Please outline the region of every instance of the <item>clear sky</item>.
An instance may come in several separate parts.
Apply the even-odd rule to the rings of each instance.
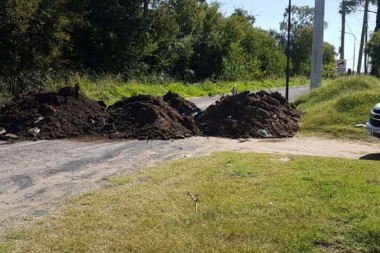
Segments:
[[[266,30],[273,29],[279,31],[279,24],[283,19],[283,15],[289,3],[289,0],[218,0],[221,4],[220,11],[227,16],[231,14],[235,8],[241,8],[247,10],[249,14],[254,15],[256,19],[254,26],[256,27],[260,27]],[[346,34],[345,39],[345,57],[347,60],[347,68],[351,68],[355,62],[355,69],[356,70],[362,26],[363,16],[363,11],[354,13],[346,17],[346,32],[354,34],[355,35]],[[341,16],[339,13],[339,5],[342,0],[325,0],[325,20],[328,24],[328,28],[324,32],[324,41],[328,42],[335,47],[336,52],[338,52],[340,45],[341,21]],[[307,6],[314,7],[315,0],[291,0],[291,5],[302,6]],[[370,12],[369,15],[369,32],[373,32],[375,25],[375,14]],[[370,6],[370,11],[376,11],[375,6]],[[353,63],[354,49],[355,48],[355,60]],[[362,65],[363,67],[364,60],[362,60]],[[354,39],[356,36],[356,42]]]

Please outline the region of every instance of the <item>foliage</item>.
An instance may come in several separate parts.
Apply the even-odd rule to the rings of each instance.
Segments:
[[[30,85],[30,77],[35,76],[52,68],[56,68],[65,64],[66,53],[69,53],[72,47],[72,43],[69,32],[72,28],[72,24],[75,20],[75,15],[67,9],[70,0],[59,0],[55,1],[39,0],[26,1],[22,0],[15,1],[11,0],[5,0],[0,2],[0,30],[2,34],[0,41],[0,75],[8,84],[8,90],[15,92],[23,90]]]
[[[314,9],[308,6],[291,6],[291,11],[290,42],[290,57],[292,62],[291,67],[291,73],[298,75],[310,75],[311,71],[311,65],[313,33]],[[332,65],[335,62],[334,47],[326,42],[324,43],[323,76],[326,77],[331,77],[333,74],[332,69]],[[288,6],[284,13],[284,19],[280,24],[280,28],[281,34],[271,30],[270,35],[275,38],[278,44],[282,45],[285,51],[287,41],[288,19]],[[325,21],[325,28],[327,28],[327,24]]]
[[[278,41],[280,35],[254,28],[255,17],[242,9],[236,9],[231,15],[226,17],[220,12],[218,3],[195,0],[164,1],[160,0],[113,0],[109,1],[87,0],[82,1],[66,0],[0,0],[0,30],[2,35],[0,39],[0,78],[7,86],[0,86],[0,92],[16,93],[43,86],[46,80],[57,73],[74,72],[95,73],[99,75],[119,75],[125,80],[131,80],[161,82],[165,80],[176,80],[192,83],[208,80],[226,80],[231,81],[244,80],[251,81],[269,77],[283,77],[285,69],[284,43]],[[303,22],[294,21],[297,26],[307,24]]]
[[[364,6],[365,0],[345,0],[345,1],[340,3],[340,9],[339,13],[341,13],[342,8],[342,4],[344,3],[345,11],[347,14],[350,14],[361,10],[359,8]],[[374,5],[377,4],[377,0],[369,0],[369,3],[374,4]]]
[[[107,105],[111,105],[124,97],[128,97],[142,94],[146,94],[156,96],[163,96],[169,91],[176,93],[185,98],[222,95],[227,94],[231,92],[231,87],[236,84],[239,92],[246,91],[256,91],[266,89],[285,87],[285,82],[284,78],[277,79],[275,78],[269,78],[259,81],[253,81],[217,82],[207,81],[189,84],[187,83],[171,81],[167,80],[158,82],[142,83],[133,80],[125,81],[123,77],[119,75],[106,75],[102,76],[98,75],[82,74],[73,74],[67,73],[64,77],[58,76],[52,76],[44,81],[44,86],[55,89],[68,85],[72,87],[79,82],[81,89],[81,93],[87,97],[96,101],[103,100]],[[290,80],[290,87],[302,85],[309,82],[308,78],[302,77],[292,77]],[[0,104],[2,101],[8,101],[11,97],[10,93],[5,93],[0,99]]]
[[[292,59],[293,72],[302,75],[310,76],[311,72],[312,45],[313,37],[313,27],[304,27],[299,30],[293,44],[292,51]],[[334,55],[335,48],[330,44],[324,41],[323,48],[323,77],[328,78],[332,77],[335,72],[335,53]]]
[[[225,152],[205,157],[184,159],[145,169],[127,176],[111,178],[103,189],[88,193],[71,199],[53,216],[31,222],[31,226],[8,232],[2,241],[0,248],[7,252],[375,252],[379,250],[380,221],[378,217],[379,196],[380,192],[379,183],[378,162],[372,161],[287,155],[248,154]],[[199,199],[197,212],[195,212],[194,202],[189,195],[189,191]]]
[[[380,52],[380,30],[378,30],[371,35],[371,38],[367,45],[367,49],[369,53],[369,55],[371,59],[371,74],[376,75],[378,78],[380,75],[380,56],[379,58]]]
[[[295,36],[300,29],[307,27],[311,27],[313,26],[314,18],[314,8],[307,6],[297,6],[293,5],[292,4],[290,14],[291,12],[291,26],[290,28],[292,37],[293,36]],[[280,30],[284,33],[286,33],[288,29],[288,22],[289,8],[287,7],[283,15],[284,19],[280,24]]]

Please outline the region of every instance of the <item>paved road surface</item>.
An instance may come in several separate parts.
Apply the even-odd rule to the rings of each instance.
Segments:
[[[214,96],[210,97],[201,97],[191,98],[187,99],[195,103],[199,108],[203,110],[207,108],[210,105],[221,98],[221,96]],[[293,102],[297,97],[303,94],[310,92],[310,86],[308,85],[302,85],[304,86],[290,87],[289,90],[289,101]],[[285,97],[285,88],[273,88],[268,90],[269,91],[274,92],[278,91],[279,92]]]

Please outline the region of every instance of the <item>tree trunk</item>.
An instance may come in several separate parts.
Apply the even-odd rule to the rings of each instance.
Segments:
[[[144,0],[144,4],[143,9],[144,7],[143,12],[143,18],[146,19],[148,13],[148,9],[150,0]]]

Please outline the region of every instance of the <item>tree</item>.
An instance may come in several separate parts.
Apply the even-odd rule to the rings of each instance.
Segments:
[[[371,63],[372,67],[371,70],[371,74],[376,76],[379,77],[380,77],[380,30],[376,30],[371,36],[371,38],[369,42],[368,43],[368,51],[369,55],[371,58]]]
[[[291,8],[291,28],[290,30],[292,35],[295,35],[301,29],[305,27],[308,27],[313,26],[314,18],[314,8],[307,6],[298,6],[292,5]],[[286,33],[288,29],[288,16],[289,10],[287,6],[283,15],[284,19],[280,24],[280,31]]]
[[[380,30],[380,10],[379,12],[380,4],[380,0],[377,0],[376,3],[377,7],[376,18],[376,22],[375,31],[376,31]]]
[[[86,0],[84,7],[85,18],[88,25],[83,27],[73,32],[73,37],[76,43],[75,50],[77,53],[77,61],[83,62],[84,66],[91,68],[89,69],[117,72],[127,69],[130,64],[140,57],[145,45],[144,38],[145,34],[139,7],[141,3],[140,0],[111,0],[107,1],[91,0]]]
[[[313,27],[306,27],[298,30],[298,35],[294,43],[293,49],[295,53],[294,53],[292,58],[293,66],[293,72],[299,74],[309,76],[311,73],[311,63],[312,51],[313,31]],[[335,70],[335,48],[330,44],[324,41],[323,48],[323,68],[322,75],[326,77],[331,77]],[[330,70],[333,69],[333,72]]]
[[[0,75],[7,78],[10,85],[10,90],[14,92],[22,91],[29,85],[34,86],[38,85],[41,80],[42,73],[53,68],[59,68],[67,64],[67,59],[65,56],[70,53],[73,46],[73,42],[70,33],[77,18],[69,9],[72,0],[57,0],[53,1],[45,0],[20,0],[16,1],[10,0],[4,0],[0,2],[0,30],[2,35],[0,41]]]
[[[281,48],[277,44],[275,39],[269,36],[267,32],[253,27],[249,17],[233,14],[225,20],[223,29],[224,41],[224,47],[227,48],[227,53],[223,58],[223,70],[221,76],[222,79],[227,80],[237,80],[235,79],[251,80],[261,78],[267,76],[277,76],[283,73],[285,69],[286,61],[285,56]]]
[[[290,39],[290,57],[292,61],[292,66],[291,71],[293,74],[310,75],[311,62],[312,42],[312,29],[314,21],[314,8],[307,6],[291,6],[291,16]],[[283,36],[282,38],[277,36],[282,43],[287,42],[286,37],[287,32],[288,28],[288,8],[286,8],[284,14],[284,20],[280,24],[280,30]],[[328,24],[327,25],[326,21],[324,25],[326,29]],[[283,46],[285,49],[285,44]]]

